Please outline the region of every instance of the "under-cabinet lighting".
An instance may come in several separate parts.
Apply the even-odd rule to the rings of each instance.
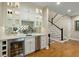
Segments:
[[[15,14],[19,14],[19,11],[15,11]]]

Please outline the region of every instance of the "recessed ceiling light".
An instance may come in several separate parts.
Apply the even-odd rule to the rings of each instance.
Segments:
[[[57,5],[60,5],[60,2],[57,2]]]
[[[69,10],[68,8],[67,12],[71,12],[70,8]]]
[[[8,7],[9,6],[9,2],[7,2]]]

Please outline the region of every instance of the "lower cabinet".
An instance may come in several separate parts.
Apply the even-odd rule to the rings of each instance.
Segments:
[[[26,40],[25,38],[25,55],[30,53],[31,49],[31,47],[30,40]]]
[[[32,41],[31,39],[31,46],[30,44],[31,48],[31,52],[34,52],[35,50],[35,37]]]
[[[8,55],[7,44],[7,40],[0,40],[0,57],[7,57]]]
[[[40,41],[41,45],[41,49],[46,48],[47,44],[47,40],[46,36],[41,36],[41,40]]]
[[[33,36],[29,36],[25,38],[25,55],[26,55],[35,51],[35,37]]]
[[[46,36],[36,36],[38,37],[34,36],[26,36],[25,39],[23,38],[25,41],[24,42],[25,50],[24,48],[25,52],[24,50],[25,55],[29,54],[39,49],[41,49],[46,48],[47,44],[47,40]],[[7,46],[8,43],[7,42],[9,41],[5,40],[1,40],[0,43],[0,56],[7,57],[8,55],[8,44]]]
[[[46,36],[38,36],[40,37],[36,36],[38,37],[34,36],[27,36],[25,39],[25,55],[29,54],[39,49],[41,49],[46,48],[47,44],[47,40]],[[39,39],[41,40],[38,40]],[[37,43],[37,41],[38,41],[38,42]],[[39,44],[40,44],[40,45],[39,46]]]

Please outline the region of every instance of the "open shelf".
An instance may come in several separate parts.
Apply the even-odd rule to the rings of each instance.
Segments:
[[[2,41],[2,45],[6,45],[6,41]]]
[[[2,46],[2,50],[6,50],[6,46]]]
[[[4,51],[3,50],[2,55],[6,55],[6,51]]]

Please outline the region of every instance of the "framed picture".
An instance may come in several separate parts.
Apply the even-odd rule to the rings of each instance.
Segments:
[[[75,21],[75,30],[78,31],[79,31],[79,20]]]

